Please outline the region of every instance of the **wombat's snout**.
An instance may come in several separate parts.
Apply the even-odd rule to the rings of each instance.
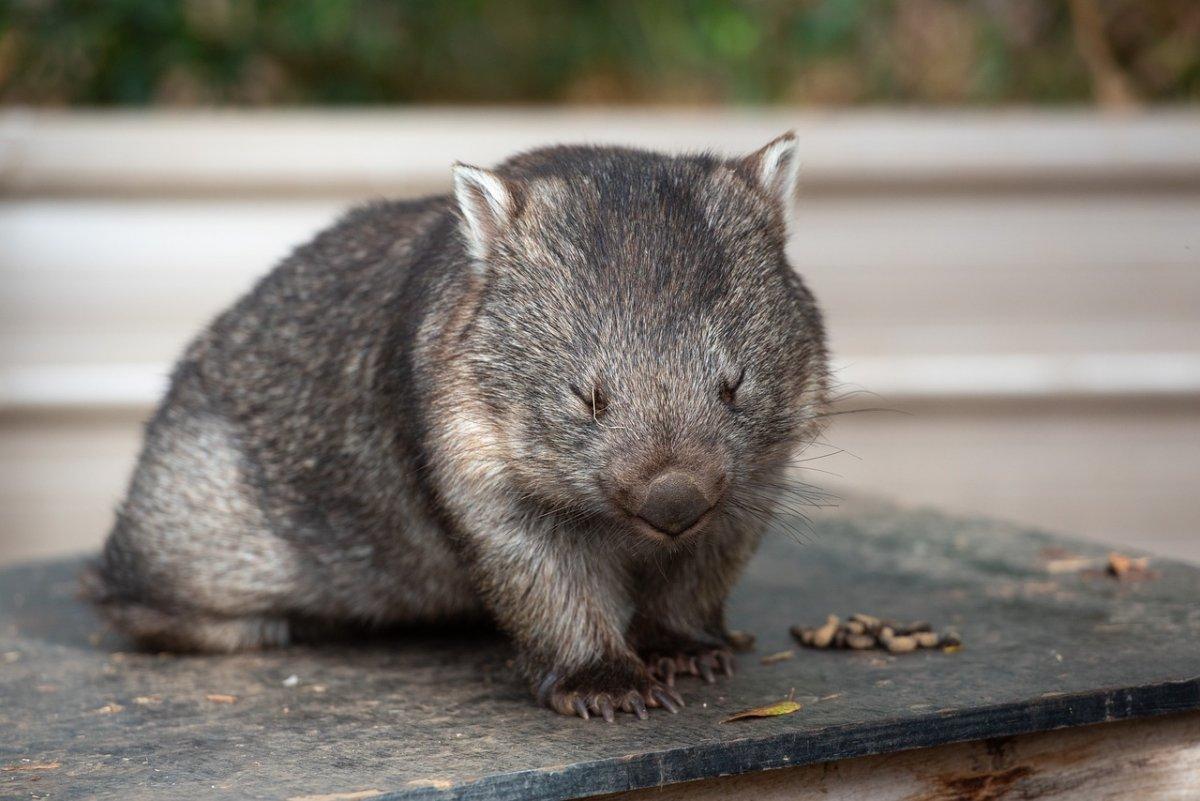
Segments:
[[[675,537],[688,530],[702,518],[714,505],[718,497],[722,481],[705,479],[694,473],[674,469],[661,473],[649,481],[643,500],[632,513],[658,531]]]

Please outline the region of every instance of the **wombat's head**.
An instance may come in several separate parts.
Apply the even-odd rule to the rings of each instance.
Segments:
[[[729,161],[710,155],[675,157],[618,148],[561,147],[535,151],[511,159],[493,172],[458,164],[455,171],[456,196],[481,289],[479,305],[462,351],[504,442],[507,462],[523,493],[545,508],[601,518],[664,543],[690,537],[731,516],[770,508],[782,464],[815,432],[826,394],[827,366],[823,331],[816,304],[785,257],[786,230],[796,165],[794,137],[788,133],[748,157]]]

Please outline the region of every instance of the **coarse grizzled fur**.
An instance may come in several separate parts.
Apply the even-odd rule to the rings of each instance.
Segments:
[[[524,676],[541,702],[565,714],[598,715],[679,707],[675,671],[710,675],[731,666],[723,603],[783,491],[785,463],[818,432],[827,390],[826,348],[818,307],[785,258],[786,225],[795,169],[795,140],[789,133],[748,157],[672,156],[612,147],[551,147],[516,156],[492,171],[457,164],[455,195],[359,207],[295,252],[190,344],[174,371],[169,392],[146,429],[144,448],[100,561],[84,579],[99,608],[118,628],[147,647],[217,652],[286,644],[303,625],[407,624],[490,616],[513,638]],[[674,538],[624,511],[646,481],[668,467],[705,475],[716,500],[701,522]]]

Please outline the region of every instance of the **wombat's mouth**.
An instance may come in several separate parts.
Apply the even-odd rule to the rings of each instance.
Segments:
[[[706,528],[716,513],[719,503],[710,507],[692,522],[684,527],[673,531],[659,526],[643,517],[626,513],[624,515],[637,533],[662,543],[676,542],[697,534]]]

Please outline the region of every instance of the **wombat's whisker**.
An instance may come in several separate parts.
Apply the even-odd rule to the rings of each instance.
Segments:
[[[849,454],[849,452],[839,448],[829,452],[813,456],[807,456],[804,458],[795,457],[787,461],[791,465],[801,465],[809,462],[816,461],[841,454]]]
[[[830,386],[827,404],[837,404],[862,396],[866,396],[884,400],[884,396],[879,393],[858,385],[843,382]]]
[[[805,470],[810,472],[814,472],[837,478],[844,478],[844,475],[830,470],[797,464],[798,465],[792,465],[793,468],[799,470]]]
[[[748,503],[742,500],[731,502],[744,510],[752,512],[782,527],[787,528],[795,525],[795,520],[800,519],[811,533],[814,528],[813,522],[810,517],[798,508],[786,502],[772,502],[768,504],[752,501]],[[779,517],[774,514],[779,509],[790,513],[790,517]]]
[[[773,523],[770,527],[782,531],[799,544],[806,545],[812,542],[801,528],[795,524],[786,520],[777,519],[769,512],[756,509],[749,507],[738,505],[739,510],[744,511],[749,518],[758,523]]]
[[[862,408],[824,412],[813,416],[823,419],[853,414],[874,413],[894,413],[912,417],[912,413],[904,410],[887,407],[869,407],[867,408]]]
[[[841,500],[836,494],[823,488],[800,481],[791,482],[784,480],[769,481],[765,480],[757,482],[757,486],[742,488],[738,491],[749,494],[756,493],[765,497],[773,497],[777,495],[791,499],[800,499],[808,502],[813,506],[822,506],[824,501]],[[775,492],[765,492],[769,490]]]

